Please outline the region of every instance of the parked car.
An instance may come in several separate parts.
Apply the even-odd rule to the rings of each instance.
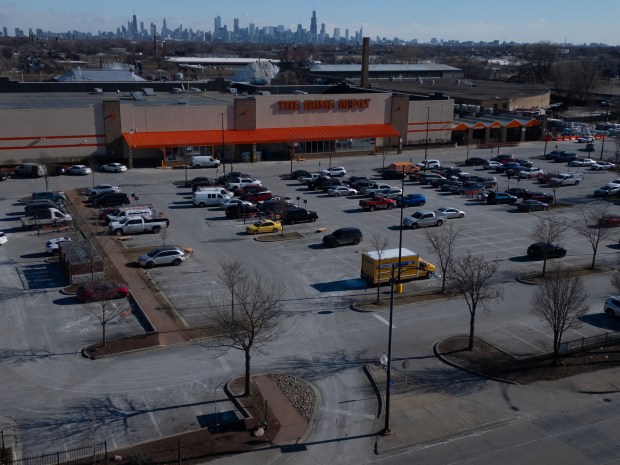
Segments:
[[[357,195],[358,191],[357,190],[347,186],[341,185],[343,186],[334,186],[330,188],[327,192],[329,196],[334,196],[339,197],[337,196]]]
[[[495,170],[497,167],[502,165],[499,161],[493,160],[489,160],[484,164],[484,168],[490,170]]]
[[[404,196],[397,197],[395,200],[398,207],[402,207],[421,206],[425,205],[426,201],[426,197],[422,194],[411,193]]]
[[[548,204],[537,200],[530,199],[526,199],[521,202],[516,204],[517,209],[524,212],[539,211],[546,211],[548,208]]]
[[[557,258],[561,258],[565,256],[568,251],[561,245],[548,242],[537,242],[532,244],[528,247],[527,252],[528,257],[538,260]]]
[[[31,201],[44,200],[50,200],[56,202],[63,202],[66,200],[66,196],[63,192],[49,191],[40,191],[36,192],[33,192],[31,196]]]
[[[470,181],[477,182],[483,185],[485,189],[489,189],[493,188],[497,186],[497,178],[493,176],[475,176],[471,178],[470,177]]]
[[[203,182],[207,183],[213,183],[213,179],[207,177],[201,176],[199,177],[195,177],[189,180],[188,180],[183,183],[183,187],[189,188],[190,186],[191,188],[193,184],[199,184]],[[218,183],[216,182],[215,182],[216,185]]]
[[[91,206],[96,208],[107,207],[122,205],[129,205],[130,201],[129,197],[126,193],[114,192],[109,193],[105,193],[101,195],[97,195],[90,199]]]
[[[225,216],[230,219],[249,218],[257,216],[260,210],[254,205],[248,206],[242,204],[240,205],[231,205],[226,208],[225,212]]]
[[[405,173],[397,170],[391,169],[386,169],[382,171],[381,175],[382,179],[389,180],[395,180],[404,179],[406,175]]]
[[[118,173],[127,171],[127,167],[124,165],[120,163],[108,163],[110,164],[105,164],[101,166],[101,171],[106,172],[111,172]]]
[[[568,163],[569,166],[576,167],[582,167],[586,166],[589,167],[595,163],[591,158],[576,158]]]
[[[516,187],[515,187],[505,190],[505,192],[518,198],[525,198],[528,192],[528,190],[524,188]]]
[[[568,152],[561,152],[553,157],[553,161],[557,163],[565,163],[570,162],[576,159],[577,158],[577,154],[576,153]]]
[[[373,192],[372,197],[373,198],[379,196],[394,200],[395,199],[401,196],[402,196],[402,189],[394,187],[387,189],[383,189]]]
[[[419,173],[417,177],[414,179],[416,180],[421,184],[427,184],[432,183],[433,180],[443,179],[447,179],[441,175],[437,173],[430,173],[426,172],[424,173]],[[409,178],[409,179],[413,181],[412,175],[410,173]]]
[[[282,228],[280,221],[266,220],[261,220],[246,227],[246,233],[248,234],[255,235],[261,233],[275,233],[281,230]]]
[[[48,240],[45,244],[45,253],[52,255],[58,255],[60,250],[60,244],[64,242],[71,242],[73,238],[67,237],[59,237],[53,238]]]
[[[193,181],[192,182],[189,187],[191,187],[192,192],[195,192],[202,189],[206,187],[214,187],[218,186],[216,180],[206,177],[202,177],[197,180]]]
[[[346,170],[345,168],[341,166],[336,166],[338,167],[330,167],[321,171],[321,174],[328,176],[335,177],[342,177],[346,175]]]
[[[543,192],[535,191],[537,192],[529,192],[525,195],[524,199],[528,199],[535,200],[548,204],[554,201],[554,195]]]
[[[515,161],[519,164],[521,168],[531,168],[533,165],[534,164],[530,161],[525,159],[516,159]]]
[[[303,208],[289,208],[283,215],[281,219],[283,224],[293,224],[301,222],[315,222],[318,218],[318,214],[314,211],[310,211]]]
[[[403,227],[415,229],[422,227],[436,226],[440,228],[448,217],[442,212],[426,210],[419,210],[411,215],[404,218],[402,223]]]
[[[611,170],[615,169],[616,165],[614,163],[602,161],[598,161],[590,165],[590,169],[596,171],[607,170]]]
[[[594,191],[594,197],[605,197],[612,196],[620,194],[620,184],[609,183],[599,188]]]
[[[466,162],[464,162],[466,166],[476,166],[483,165],[488,162],[488,160],[484,158],[478,157],[469,157],[469,158],[464,161]]]
[[[369,183],[370,181],[368,177],[368,176],[357,175],[355,176],[351,176],[342,182],[342,183],[351,187],[359,190],[358,185],[362,182]]]
[[[522,179],[524,179],[537,178],[540,174],[544,173],[542,169],[537,167],[530,167],[528,168],[524,168],[519,170],[518,177]]]
[[[457,218],[464,218],[465,216],[465,212],[456,208],[452,207],[440,207],[435,211],[445,214],[448,219]]]
[[[107,184],[103,184],[90,189],[87,192],[88,197],[91,197],[105,193],[107,193],[120,192],[120,188],[117,186]]]
[[[486,199],[488,204],[513,204],[517,202],[517,197],[506,193],[490,191]]]
[[[351,227],[336,229],[334,232],[323,237],[322,242],[324,246],[329,247],[335,247],[345,245],[357,245],[362,241],[363,237],[361,230],[357,228]]]
[[[615,227],[620,226],[620,215],[616,214],[604,214],[599,220],[599,225],[603,227]]]
[[[66,174],[75,175],[87,175],[92,173],[92,169],[91,168],[84,165],[73,165],[68,168],[65,171]]]
[[[0,232],[0,245],[6,244],[8,240],[8,239],[5,233],[1,231]]]
[[[100,281],[95,282],[88,282],[79,285],[76,290],[76,297],[81,302],[88,302],[108,300],[124,298],[129,294],[129,288],[125,285],[112,282]]]
[[[270,200],[274,196],[270,191],[262,191],[260,192],[246,192],[242,194],[239,198],[242,200],[254,203]]]
[[[420,162],[416,164],[421,170],[431,170],[436,169],[441,167],[441,164],[439,160],[433,159],[428,159]]]
[[[236,198],[225,198],[220,201],[218,205],[221,210],[225,210],[230,206],[234,205],[238,205],[253,206],[251,202],[243,200]]]
[[[512,173],[517,171],[520,167],[520,164],[516,162],[508,162],[501,164],[494,169],[498,173],[508,173],[512,174]]]
[[[154,266],[165,265],[171,265],[178,266],[186,259],[187,255],[181,248],[173,246],[164,246],[152,250],[142,255],[138,259],[138,265],[144,268],[153,268]]]
[[[615,318],[620,316],[620,296],[611,296],[606,299],[603,309],[606,315],[611,318]]]

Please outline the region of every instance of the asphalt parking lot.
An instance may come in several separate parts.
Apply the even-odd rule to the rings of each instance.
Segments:
[[[165,237],[150,234],[135,236],[121,244],[129,251],[140,251],[167,243],[195,249],[193,254],[181,267],[159,267],[149,271],[151,277],[165,293],[180,314],[191,324],[202,322],[210,306],[227,296],[218,276],[221,261],[237,259],[247,263],[249,269],[284,282],[290,296],[298,299],[317,298],[329,305],[327,298],[364,295],[368,290],[359,276],[362,251],[372,250],[372,237],[376,235],[389,240],[389,247],[398,247],[400,209],[369,212],[358,207],[362,196],[330,197],[322,191],[311,191],[296,181],[282,178],[292,168],[289,162],[267,162],[254,165],[240,165],[235,167],[261,179],[274,194],[288,197],[301,206],[318,212],[318,222],[286,226],[285,231],[297,231],[302,237],[294,240],[263,242],[245,233],[246,224],[255,220],[228,220],[217,207],[198,208],[191,205],[191,190],[177,185],[186,177],[220,174],[212,169],[176,170],[140,170],[119,174],[96,173],[91,182],[118,184],[125,191],[139,196],[138,203],[149,203],[164,211],[172,223]],[[473,252],[501,262],[502,273],[510,275],[517,271],[536,271],[542,264],[525,258],[525,250],[532,240],[528,237],[539,217],[560,219],[570,225],[579,221],[580,207],[605,202],[611,212],[620,212],[617,203],[592,198],[594,189],[617,177],[614,173],[572,168],[536,158],[540,153],[540,144],[525,144],[511,150],[515,156],[529,158],[546,171],[581,171],[585,173],[585,181],[578,186],[561,187],[557,191],[557,201],[572,205],[544,212],[520,213],[514,207],[503,205],[488,205],[466,197],[446,193],[406,180],[404,186],[404,193],[423,193],[427,198],[426,206],[406,208],[402,214],[409,215],[416,210],[452,206],[466,211],[466,218],[448,220],[460,226],[461,238],[457,246],[458,253]],[[15,250],[12,260],[23,261],[16,269],[22,283],[30,276],[55,276],[59,281],[33,285],[54,289],[63,284],[57,269],[43,261],[42,244],[46,239],[22,230],[18,223],[22,205],[18,200],[43,187],[41,179],[12,179],[0,184],[6,215],[2,222],[11,242],[1,250]],[[328,249],[321,246],[322,235],[344,226],[358,227],[364,232],[364,239],[360,245]],[[348,175],[366,175],[380,179],[377,170],[383,163],[382,156],[368,156],[354,159],[332,159],[332,166],[345,166]],[[573,230],[569,229],[563,242],[569,251],[562,264],[586,264],[591,258],[590,245]],[[432,263],[437,262],[423,229],[402,231],[403,246],[417,252]],[[518,181],[497,174],[498,191],[517,186],[551,193],[551,188],[527,180]],[[91,176],[50,178],[50,189],[59,189],[55,184],[76,188],[90,186]],[[600,245],[598,263],[616,264],[618,250],[616,237],[611,242]],[[464,157],[459,151],[446,149],[431,154],[444,164],[457,165]],[[384,162],[418,160],[422,153],[390,154]],[[327,160],[310,162],[294,162],[293,169],[318,170]],[[432,280],[411,283],[412,289],[423,289],[437,284]],[[463,167],[466,171],[477,174],[494,174],[480,167]],[[400,187],[401,181],[389,181],[396,187]],[[69,303],[69,297],[59,301]]]
[[[185,179],[185,170],[140,169],[118,174],[96,173],[92,176],[50,178],[50,190],[64,190],[88,187],[95,183],[112,183],[139,197],[139,203],[151,203],[165,213],[172,223],[166,236],[149,234],[135,236],[119,245],[137,253],[164,243],[194,248],[194,254],[179,267],[159,267],[148,271],[178,311],[190,324],[201,322],[215,301],[228,297],[218,277],[221,260],[242,260],[253,272],[282,281],[287,289],[286,312],[290,317],[285,326],[290,345],[282,350],[300,359],[320,353],[324,346],[337,350],[347,347],[373,356],[384,351],[384,330],[387,324],[387,313],[358,314],[349,310],[349,302],[374,295],[375,289],[367,289],[359,276],[362,251],[372,249],[372,235],[384,236],[394,248],[398,246],[400,210],[365,212],[359,206],[359,196],[333,198],[280,177],[292,168],[289,162],[266,162],[258,164],[234,166],[263,180],[274,194],[287,196],[319,214],[318,222],[287,226],[285,231],[297,231],[301,237],[293,240],[264,242],[246,234],[244,221],[227,220],[219,209],[192,207],[190,190],[174,183]],[[22,229],[18,217],[23,208],[18,199],[45,188],[44,179],[11,179],[0,183],[1,229],[7,233],[8,243],[0,247],[0,288],[3,301],[2,354],[10,369],[28,363],[25,385],[37,385],[31,379],[49,378],[55,390],[83,384],[80,365],[90,363],[78,357],[79,348],[99,340],[102,329],[86,312],[98,304],[80,304],[72,297],[59,292],[66,282],[56,264],[45,262],[43,242],[59,233],[40,234]],[[578,206],[602,202],[591,197],[593,190],[616,177],[613,173],[585,171],[585,180],[580,186],[558,188],[558,200],[574,205],[545,212],[519,213],[511,206],[488,205],[405,181],[405,193],[423,193],[428,199],[425,209],[453,206],[466,211],[466,218],[450,220],[462,230],[458,254],[470,250],[501,262],[498,283],[505,284],[505,297],[488,316],[478,318],[480,334],[519,355],[543,353],[550,347],[549,331],[527,309],[532,287],[514,283],[515,274],[539,270],[543,264],[525,259],[525,249],[533,241],[527,237],[538,217],[557,217],[570,224],[579,218]],[[439,333],[465,331],[468,315],[458,300],[440,301],[400,309],[395,316],[395,353],[406,355],[426,355]],[[130,377],[136,398],[145,404],[175,397],[177,390],[189,399],[200,399],[200,387],[174,385],[176,373],[157,373],[161,357],[168,357],[167,371],[176,366],[174,350],[145,354],[152,364],[151,390],[146,398],[142,380]],[[607,275],[585,278],[591,309],[583,326],[567,333],[564,338],[574,339],[620,328],[602,314],[602,303],[608,291]],[[358,245],[327,249],[320,244],[323,235],[343,226],[360,227],[365,239]],[[570,228],[563,242],[569,251],[561,263],[585,265],[591,260],[589,244]],[[375,175],[383,160],[381,156],[333,159],[331,164],[344,166],[350,175]],[[437,263],[423,229],[403,231],[403,246],[416,251],[433,263]],[[127,315],[107,328],[110,338],[139,333],[143,330],[134,318]],[[598,262],[617,265],[617,235],[600,247]],[[465,159],[463,149],[435,149],[431,154],[445,165]],[[207,378],[214,366],[228,375],[235,360],[232,355],[205,362]],[[161,414],[144,427],[144,438],[149,437],[148,427],[167,431],[176,424]],[[542,153],[542,144],[524,144],[510,151],[521,157],[533,157]],[[386,166],[393,161],[421,160],[422,151],[387,156]],[[437,279],[407,283],[408,292],[438,285]],[[318,162],[294,162],[292,169],[318,170]],[[216,175],[215,169],[188,170],[187,177]],[[103,362],[117,369],[126,363],[141,364],[141,359]],[[566,167],[538,160],[541,168],[564,171]],[[548,188],[523,180],[519,186],[550,192]],[[500,190],[507,189],[509,181],[505,176],[497,176]],[[610,212],[620,213],[620,206],[614,201],[608,203]],[[123,443],[125,436],[110,429],[110,434]],[[110,392],[125,396],[125,388],[116,392],[111,380]],[[403,212],[408,215],[421,207],[411,207]],[[44,361],[54,358],[52,369]],[[201,414],[209,409],[200,405]],[[469,172],[487,172],[476,168]]]

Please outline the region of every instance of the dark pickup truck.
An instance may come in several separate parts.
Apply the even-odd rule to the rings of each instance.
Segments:
[[[371,199],[366,199],[360,200],[359,204],[362,208],[366,210],[373,211],[377,209],[386,209],[390,210],[395,206],[396,202],[395,200],[380,196],[376,196]]]

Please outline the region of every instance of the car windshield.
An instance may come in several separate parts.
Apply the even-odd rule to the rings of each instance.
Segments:
[[[147,253],[146,255],[152,258],[152,257],[156,256],[159,252],[159,249],[154,249],[156,250],[153,250]]]

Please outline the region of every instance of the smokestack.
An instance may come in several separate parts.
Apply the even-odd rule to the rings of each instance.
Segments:
[[[362,60],[361,85],[362,88],[368,88],[369,86],[369,37],[363,37]]]

